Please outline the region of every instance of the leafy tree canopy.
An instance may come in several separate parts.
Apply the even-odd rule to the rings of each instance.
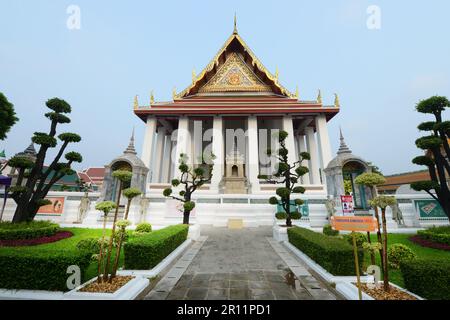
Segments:
[[[46,106],[57,113],[70,113],[71,111],[71,107],[65,100],[57,98],[51,98],[53,99],[49,99],[46,103]]]
[[[112,201],[104,201],[97,204],[96,203],[95,209],[101,211],[106,215],[111,211],[111,210],[116,208],[116,203],[115,203]]]
[[[417,111],[423,113],[432,113],[432,114],[441,112],[450,107],[450,102],[446,97],[442,96],[434,96],[432,97],[421,101],[417,104],[416,109]]]
[[[397,201],[396,201],[395,197],[391,196],[378,196],[369,201],[372,207],[379,207],[383,209],[387,208],[386,207],[395,205]]]
[[[13,104],[8,101],[8,100],[4,94],[0,92],[0,140],[4,140],[7,136],[6,134],[10,131],[11,127],[19,120],[16,116],[16,113],[15,113]]]
[[[137,188],[128,188],[124,190],[123,191],[123,195],[129,199],[132,199],[142,194],[141,190]]]
[[[131,181],[132,176],[132,172],[125,170],[117,170],[112,173],[112,176],[123,182],[127,182]]]
[[[383,184],[387,181],[386,180],[383,176],[377,173],[369,172],[367,172],[360,175],[355,178],[355,183],[361,185],[372,187]]]

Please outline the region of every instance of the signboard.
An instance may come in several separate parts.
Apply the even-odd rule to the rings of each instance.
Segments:
[[[332,216],[331,219],[331,225],[333,229],[343,231],[357,231],[372,232],[377,230],[377,222],[374,217],[360,216]]]
[[[353,197],[350,195],[342,195],[340,196],[341,200],[342,208],[344,214],[353,214],[354,210],[353,201]]]
[[[419,214],[420,218],[447,218],[446,214],[445,213],[440,205],[436,200],[432,199],[429,199],[425,200],[414,200],[416,209]]]
[[[44,199],[51,201],[53,203],[40,207],[37,213],[39,215],[61,215],[63,214],[65,197],[49,197]]]

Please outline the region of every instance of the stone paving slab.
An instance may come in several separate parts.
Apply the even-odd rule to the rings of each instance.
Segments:
[[[293,256],[282,246],[276,247],[266,239],[271,233],[271,228],[256,228],[239,230],[220,228],[202,228],[202,234],[206,234],[208,238],[199,251],[178,281],[169,293],[165,292],[165,298],[170,299],[196,299],[231,300],[235,299],[244,300],[292,300],[335,299],[334,295],[318,282],[307,270],[297,258]],[[162,296],[157,290],[149,295],[149,299]],[[161,286],[166,290],[169,282],[164,282]]]

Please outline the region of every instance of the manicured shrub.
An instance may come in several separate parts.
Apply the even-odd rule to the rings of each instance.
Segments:
[[[329,236],[335,236],[339,235],[339,231],[337,230],[332,229],[331,225],[328,224],[323,227],[323,234]]]
[[[417,256],[407,245],[397,243],[390,246],[387,253],[388,255],[388,263],[391,268],[398,269],[400,268],[400,262],[404,260],[410,260],[415,259],[418,257]]]
[[[88,252],[92,254],[95,254],[99,252],[100,248],[100,239],[96,238],[87,238],[81,240],[77,243],[76,248],[82,251]]]
[[[359,232],[355,232],[355,238],[357,247],[361,247],[362,248],[364,243],[367,242],[367,235],[364,234]],[[345,234],[343,237],[349,244],[353,246],[353,237],[351,233],[349,234]]]
[[[275,214],[275,217],[279,220],[286,220],[287,216],[287,215],[284,211],[280,211]],[[297,220],[301,219],[301,216],[299,212],[295,212],[291,213],[291,219],[293,220]]]
[[[420,230],[418,231],[418,235],[423,238],[434,242],[441,243],[448,245],[450,245],[450,226],[442,226],[440,227],[433,227],[429,229],[424,230]]]
[[[28,239],[32,239],[47,236],[51,236],[56,234],[59,229],[58,225],[49,221],[33,221],[29,222],[16,223],[6,222],[0,222],[0,240],[9,240]]]
[[[52,291],[68,291],[66,282],[70,274],[67,273],[67,268],[72,265],[80,267],[82,278],[90,262],[90,253],[84,251],[74,250],[54,251],[56,250],[40,251],[23,251],[12,248],[3,248],[0,252],[0,288],[13,289],[47,290]]]
[[[136,270],[147,270],[153,268],[181,244],[187,239],[188,229],[188,225],[175,225],[169,227],[136,237],[131,238],[124,246],[124,258],[125,269]]]
[[[288,234],[289,242],[329,272],[335,275],[343,275],[341,276],[355,275],[355,268],[353,248],[343,239],[336,237],[332,237],[303,228],[298,227],[288,228]],[[362,262],[364,254],[361,248],[358,252],[359,261]]]
[[[424,298],[432,300],[450,300],[450,260],[434,260],[416,259],[414,260],[404,260],[400,262],[400,267],[406,289]]]
[[[135,232],[142,233],[148,233],[152,232],[152,227],[150,223],[147,223],[143,222],[145,223],[140,223],[136,226],[135,231]]]

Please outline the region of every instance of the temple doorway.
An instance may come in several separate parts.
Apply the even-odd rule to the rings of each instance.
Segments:
[[[366,197],[365,187],[361,185],[358,185],[354,182],[355,178],[366,171],[366,168],[361,163],[354,161],[349,161],[344,165],[342,169],[342,173],[344,181],[344,187],[346,195],[352,195],[353,197],[354,205],[355,209],[367,209],[368,207]]]

